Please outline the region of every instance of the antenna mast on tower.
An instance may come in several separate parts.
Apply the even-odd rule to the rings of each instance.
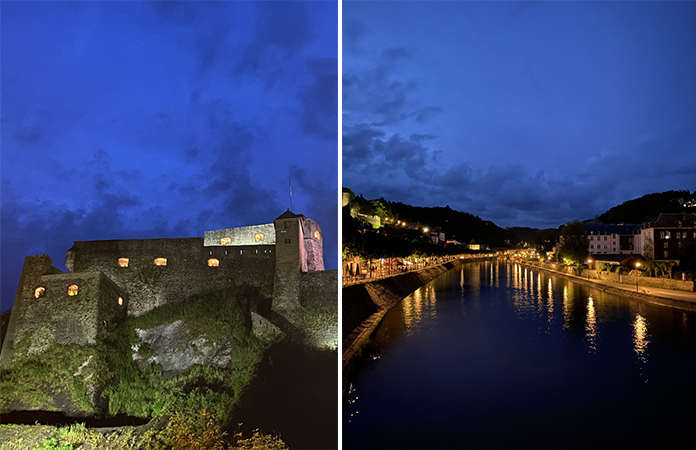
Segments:
[[[291,177],[288,178],[289,184],[289,198],[290,208],[289,208],[292,212],[292,192],[291,181]]]

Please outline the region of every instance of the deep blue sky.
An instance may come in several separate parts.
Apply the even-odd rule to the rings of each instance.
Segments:
[[[205,230],[270,222],[288,208],[288,176],[292,176],[293,210],[316,220],[323,227],[326,268],[337,267],[337,5],[333,2],[244,3],[238,2],[3,2],[1,8],[1,230],[2,310],[13,300],[25,255],[48,253],[62,270],[65,254],[75,240],[202,236]]]
[[[648,193],[677,189],[696,190],[696,2],[343,2],[343,185],[368,198],[380,197],[421,206],[450,206],[505,226],[554,227],[574,219],[589,219],[618,204]]]

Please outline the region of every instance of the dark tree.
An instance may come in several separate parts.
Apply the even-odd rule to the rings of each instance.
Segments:
[[[589,255],[588,247],[589,243],[587,236],[584,233],[582,225],[577,219],[565,225],[561,231],[561,240],[560,261],[566,260],[570,263],[582,264],[588,259]]]

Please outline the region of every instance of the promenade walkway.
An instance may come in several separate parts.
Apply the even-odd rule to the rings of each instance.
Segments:
[[[561,276],[568,278],[576,282],[621,295],[642,299],[649,302],[665,306],[692,311],[696,311],[696,292],[681,291],[677,290],[663,288],[640,286],[637,287],[633,284],[621,283],[578,276],[557,271],[547,267],[530,264],[527,264],[521,261],[510,261],[521,264],[527,267],[539,269]]]

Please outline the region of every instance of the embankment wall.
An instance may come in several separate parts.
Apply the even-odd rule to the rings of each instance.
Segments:
[[[388,310],[414,291],[443,273],[460,264],[459,259],[419,270],[343,288],[342,292],[343,304],[342,312],[343,316],[343,339],[349,336],[361,323],[380,310]]]

